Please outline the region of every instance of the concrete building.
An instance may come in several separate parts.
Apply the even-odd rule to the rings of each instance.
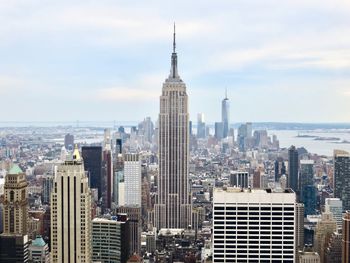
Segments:
[[[341,263],[342,259],[342,234],[337,232],[333,232],[330,238],[325,251],[325,263]]]
[[[320,263],[320,257],[318,253],[316,252],[305,250],[301,252],[299,252],[298,257],[298,262],[301,263]]]
[[[333,217],[332,213],[326,210],[321,216],[321,220],[317,222],[316,229],[315,227],[314,242],[314,246],[315,250],[320,255],[321,263],[325,262],[325,251],[330,238],[333,232],[337,231],[337,227],[336,222],[333,218]]]
[[[326,198],[325,201],[325,210],[329,211],[333,214],[333,218],[334,218],[337,224],[337,228],[340,229],[342,228],[342,201],[338,198]]]
[[[82,262],[86,263],[91,262],[91,192],[88,183],[88,178],[85,173],[84,168],[83,161],[77,148],[75,149],[72,156],[68,156],[67,160],[58,166],[54,181],[54,188],[51,197],[51,262]]]
[[[139,155],[133,153],[129,153],[124,155],[124,173],[125,191],[124,206],[136,206],[141,207],[141,163]]]
[[[30,262],[41,263],[50,263],[49,248],[48,246],[40,235],[38,235],[32,242],[29,247],[29,260]]]
[[[304,249],[304,242],[305,244],[304,237],[304,204],[302,203],[297,203],[296,206],[296,248],[297,250],[295,251],[299,251]]]
[[[107,263],[110,262],[126,262],[130,255],[129,244],[128,240],[129,236],[128,234],[129,230],[129,222],[126,215],[119,215],[109,218],[111,219],[103,218],[96,218],[92,220],[92,260],[95,262]]]
[[[295,240],[296,230],[296,197],[294,192],[290,190],[276,192],[270,189],[263,190],[261,189],[247,189],[242,192],[241,189],[228,187],[226,190],[215,188],[213,195],[213,262],[272,262],[272,260],[279,262],[294,262],[296,246]]]
[[[230,176],[230,185],[233,187],[247,188],[250,186],[249,179],[249,173],[244,171],[231,171]]]
[[[159,164],[158,185],[155,209],[155,225],[157,229],[166,228],[187,228],[191,224],[192,200],[190,192],[188,176],[189,170],[189,130],[188,126],[189,122],[188,101],[188,97],[186,91],[186,86],[178,74],[177,61],[177,54],[175,51],[175,30],[174,33],[173,51],[171,59],[171,67],[170,74],[163,85],[162,92],[160,99],[159,128]]]
[[[6,262],[10,263],[21,262],[28,262],[28,247],[29,243],[27,223],[28,215],[28,186],[25,173],[20,169],[18,165],[13,165],[5,178],[4,190],[3,213],[3,232],[0,236],[0,262]]]
[[[129,229],[128,231],[129,237],[128,236],[129,243],[130,254],[136,253],[140,255],[141,249],[141,229],[142,225],[141,214],[141,207],[129,207],[123,206],[125,207],[118,207],[116,210],[116,214],[126,214],[128,218],[129,224]]]

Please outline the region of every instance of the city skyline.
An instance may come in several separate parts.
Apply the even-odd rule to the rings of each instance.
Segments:
[[[142,4],[105,1],[97,2],[77,2],[73,5],[66,0],[54,5],[27,1],[0,2],[1,25],[0,64],[0,93],[4,108],[11,108],[11,112],[0,121],[68,121],[66,115],[75,120],[139,120],[147,116],[156,117],[159,97],[158,89],[167,73],[167,60],[173,21],[177,22],[178,34],[178,47],[183,59],[179,62],[189,89],[189,96],[193,98],[189,106],[190,117],[193,121],[198,112],[204,112],[207,122],[220,121],[220,103],[227,87],[231,106],[231,122],[259,121],[308,122],[348,122],[349,106],[347,102],[350,93],[348,76],[350,66],[348,52],[350,46],[348,13],[350,6],[346,1],[321,2],[320,1],[285,1],[281,3],[270,1],[235,2],[223,1],[219,4],[204,2],[201,6],[183,1],[170,4],[158,1]],[[286,107],[287,97],[290,102],[297,102],[298,107]],[[22,107],[11,107],[14,101]]]

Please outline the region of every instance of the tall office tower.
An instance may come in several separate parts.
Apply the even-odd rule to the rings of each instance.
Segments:
[[[17,165],[13,165],[5,178],[4,190],[3,213],[3,232],[0,236],[0,262],[28,262],[28,237],[27,233],[28,205],[28,200],[27,198],[28,194],[26,176],[23,172]]]
[[[264,148],[268,147],[269,145],[269,138],[266,130],[256,130],[255,129],[253,139],[254,137],[254,143],[255,147]]]
[[[122,154],[122,149],[123,151],[122,146],[122,139],[116,139],[116,154],[119,155],[117,154]]]
[[[325,201],[325,210],[329,211],[333,214],[333,218],[336,220],[337,224],[337,228],[340,229],[342,228],[342,201],[338,198],[326,198]]]
[[[296,213],[295,217],[296,221],[296,252],[300,250],[303,250],[304,246],[304,204],[302,203],[296,203]]]
[[[40,235],[38,235],[32,242],[29,247],[29,260],[30,262],[43,263],[50,263],[49,248],[48,246]]]
[[[129,239],[129,246],[130,252],[131,254],[135,253],[139,255],[140,255],[141,249],[141,228],[142,224],[141,215],[141,207],[119,207],[115,210],[117,214],[126,214],[128,218],[129,224],[129,230],[128,232],[129,236],[128,241]]]
[[[229,100],[227,96],[227,89],[225,93],[225,97],[222,101],[222,105],[221,110],[222,120],[221,120],[223,127],[223,138],[225,138],[228,136],[229,130],[229,117],[230,115],[229,110],[230,112]]]
[[[321,260],[322,263],[325,262],[325,250],[329,241],[330,238],[333,232],[337,231],[337,227],[336,222],[333,218],[333,217],[332,213],[326,210],[326,211],[322,213],[321,218],[321,220],[317,222],[317,223],[314,236],[314,245],[316,252],[318,252],[320,256]]]
[[[294,192],[290,190],[276,192],[270,189],[264,190],[260,189],[244,190],[243,192],[239,189],[229,187],[225,190],[219,189],[215,189],[213,195],[213,262],[294,262],[296,245],[295,243],[296,225],[295,213],[296,209],[296,197]]]
[[[125,206],[134,206],[141,207],[141,163],[140,159],[139,154],[130,153],[126,154],[125,153],[124,162],[124,171],[125,193]]]
[[[112,153],[109,146],[103,150],[102,169],[101,189],[102,193],[102,206],[103,210],[106,209],[110,209],[111,207],[112,198],[113,192],[113,170]]]
[[[348,152],[339,150],[334,150],[334,174],[333,178],[334,182],[334,197],[339,198],[343,201],[343,210],[350,210],[350,190],[349,192],[350,186],[350,156]]]
[[[298,152],[295,146],[291,146],[288,150],[288,185],[295,193],[296,191],[297,196],[299,196],[298,189],[298,185],[299,165],[299,159]]]
[[[318,253],[317,252],[313,252],[312,249],[304,249],[304,250],[299,252],[298,255],[298,263],[320,263],[320,257]]]
[[[312,160],[300,160],[299,184],[299,188],[298,192],[300,193],[300,201],[304,203],[305,205],[305,218],[306,216],[307,215],[311,215],[316,214],[317,189],[314,185],[314,161]]]
[[[101,183],[102,175],[102,147],[100,146],[83,146],[82,149],[82,156],[84,164],[85,171],[87,171],[89,180],[89,185],[91,189],[98,189],[98,199],[100,199],[102,195],[102,187]]]
[[[27,195],[28,196],[26,176],[20,168],[15,164],[9,171],[5,178],[4,193],[4,203],[3,222],[4,226],[3,233],[5,235],[27,234],[28,205]]]
[[[42,200],[41,200],[43,204],[49,205],[50,203],[50,198],[53,185],[53,176],[51,175],[45,175],[43,178],[42,195]]]
[[[189,121],[189,135],[192,136],[193,135],[192,126],[192,121]]]
[[[333,232],[330,238],[325,251],[325,263],[341,263],[342,259],[342,234],[337,232]]]
[[[72,150],[74,146],[74,135],[68,133],[68,134],[65,135],[64,143],[66,151],[67,150]]]
[[[317,190],[315,186],[311,185],[305,185],[307,186],[303,186],[303,202],[305,206],[304,216],[306,217],[308,215],[314,215],[316,214],[317,202]]]
[[[91,262],[91,192],[88,183],[88,178],[85,173],[84,168],[83,161],[77,148],[75,148],[73,154],[67,157],[66,161],[57,167],[57,172],[54,179],[54,188],[51,197],[51,262]]]
[[[280,157],[279,156],[275,162],[274,166],[275,174],[275,181],[278,182],[279,182],[279,181],[281,177],[281,176],[286,174],[286,168],[283,158]]]
[[[155,211],[156,225],[157,229],[166,228],[187,228],[191,223],[191,214],[192,210],[191,197],[188,178],[189,152],[189,132],[188,125],[189,121],[188,104],[188,97],[186,91],[186,86],[178,74],[177,63],[177,54],[175,51],[175,31],[174,36],[173,51],[171,59],[171,69],[170,74],[163,85],[162,94],[160,98],[159,131],[159,164],[158,187],[157,198],[155,206]]]
[[[104,129],[104,138],[103,145],[104,147],[102,148],[106,149],[111,150],[111,133],[110,129],[106,128],[108,129]]]
[[[247,188],[248,188],[250,184],[249,179],[249,173],[244,171],[231,171],[230,176],[230,184],[232,187]]]
[[[346,212],[343,218],[343,227],[342,231],[343,235],[342,244],[342,263],[350,263],[350,211],[346,211]]]
[[[113,188],[113,201],[115,205],[124,205],[124,156],[120,153],[116,155],[116,158],[115,163],[113,167],[114,171]],[[121,198],[122,200],[119,199]]]
[[[252,138],[252,123],[251,122],[247,122],[246,125],[247,133],[247,137],[248,139]]]
[[[205,138],[207,134],[206,133],[206,127],[204,118],[204,114],[202,113],[198,113],[197,118],[197,138]]]
[[[130,255],[129,242],[129,222],[126,215],[118,215],[110,218],[112,219],[102,218],[94,218],[92,221],[92,258],[93,262],[99,262],[103,263],[112,262],[126,262]]]
[[[154,131],[154,126],[153,122],[152,122],[150,117],[147,117],[144,121],[144,132],[145,140],[149,142],[150,143],[152,143],[152,138]]]
[[[222,122],[215,122],[215,135],[214,135],[217,140],[222,140],[220,139],[225,138],[224,135],[224,126]]]

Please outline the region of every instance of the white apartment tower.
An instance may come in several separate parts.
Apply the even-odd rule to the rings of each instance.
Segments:
[[[215,189],[213,195],[213,262],[295,262],[296,234],[296,196],[294,192],[288,189],[279,192],[269,189],[264,190],[260,189],[246,189],[242,191],[238,188],[230,187],[224,190],[222,189]]]
[[[171,68],[169,77],[164,82],[160,99],[159,128],[159,162],[158,187],[157,200],[155,206],[155,225],[157,229],[164,228],[187,228],[191,223],[191,197],[188,179],[189,151],[189,126],[188,97],[186,91],[186,86],[178,74],[177,63],[177,54],[175,51],[175,25],[174,27],[174,33],[173,52],[171,58]]]
[[[136,206],[141,207],[141,162],[138,154],[130,153],[125,154],[124,161],[124,183],[125,181],[124,190],[124,206]]]
[[[91,194],[88,183],[88,178],[85,173],[83,161],[76,146],[72,156],[68,157],[65,162],[59,165],[54,180],[53,190],[51,196],[51,247],[51,262],[69,262],[73,263],[84,262],[91,262]]]

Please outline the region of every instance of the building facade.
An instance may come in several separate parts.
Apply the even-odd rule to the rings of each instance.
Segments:
[[[124,171],[125,192],[124,206],[136,206],[141,207],[141,163],[139,154],[129,153],[124,155]]]
[[[281,192],[275,192],[270,189],[265,190],[259,189],[246,190],[242,191],[236,188],[227,188],[226,190],[220,189],[215,189],[213,195],[213,262],[294,262],[296,246],[295,242],[296,228],[296,221],[295,217],[296,207],[296,201],[295,192],[288,190]]]
[[[157,186],[157,198],[155,206],[155,225],[157,229],[166,228],[187,228],[191,223],[191,213],[192,211],[191,198],[188,178],[189,168],[189,128],[188,97],[186,91],[186,86],[178,74],[177,63],[177,54],[175,51],[175,31],[174,33],[173,52],[171,58],[171,69],[170,74],[163,85],[162,94],[160,98],[159,129],[159,170]]]
[[[88,178],[85,173],[83,161],[77,148],[75,148],[72,156],[68,156],[66,161],[58,166],[54,181],[54,186],[51,197],[51,262],[86,262],[91,262],[91,192],[88,183]]]
[[[288,187],[292,189],[297,193],[297,197],[298,195],[299,187],[298,183],[299,169],[299,157],[298,152],[295,146],[291,146],[288,150]]]
[[[225,97],[222,101],[221,114],[222,116],[221,121],[223,128],[222,126],[223,134],[223,138],[225,138],[228,136],[229,132],[229,123],[230,109],[229,100],[227,96],[227,92],[226,90]]]
[[[334,150],[334,174],[333,178],[334,182],[334,197],[339,198],[342,200],[343,204],[343,210],[350,210],[350,190],[349,192],[350,186],[350,156],[348,152],[339,150]]]
[[[126,262],[130,254],[129,248],[128,235],[129,228],[128,221],[126,215],[123,216],[119,215],[113,217],[109,219],[105,218],[96,218],[92,220],[92,260],[95,262],[107,263],[112,262],[119,263]]]

